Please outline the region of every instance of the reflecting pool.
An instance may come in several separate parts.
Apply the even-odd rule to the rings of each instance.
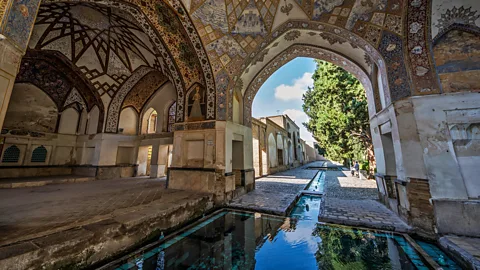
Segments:
[[[283,218],[255,213],[236,211],[224,211],[213,214],[210,218],[152,248],[133,254],[111,268],[124,269],[427,269],[411,246],[399,235],[390,234],[326,225],[317,222],[321,198],[313,196],[303,196],[296,205],[290,217]]]

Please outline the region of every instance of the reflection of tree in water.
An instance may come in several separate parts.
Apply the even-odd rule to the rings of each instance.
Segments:
[[[321,225],[317,225],[311,235],[319,237],[323,240],[318,243],[318,249],[315,255],[319,269],[353,269],[357,270],[362,269],[391,269],[391,267],[388,250],[387,238],[381,237],[376,237],[374,234],[356,231],[338,229],[325,227]]]

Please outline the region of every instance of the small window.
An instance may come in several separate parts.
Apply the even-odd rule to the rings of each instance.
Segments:
[[[168,114],[168,123],[167,130],[168,132],[172,132],[173,130],[173,126],[175,122],[176,110],[176,102],[175,102],[170,106]]]
[[[47,150],[44,146],[40,146],[36,148],[35,148],[32,154],[31,161],[32,162],[40,163],[44,163],[46,160],[47,154]]]
[[[3,159],[2,157],[2,163],[18,163],[20,154],[20,149],[15,145],[13,145],[9,147],[4,151]]]

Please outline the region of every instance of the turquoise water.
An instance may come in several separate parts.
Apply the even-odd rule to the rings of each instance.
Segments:
[[[290,217],[284,218],[240,211],[224,211],[217,213],[194,227],[177,235],[163,243],[141,252],[136,252],[112,268],[119,269],[242,269],[427,269],[414,250],[401,236],[322,224],[317,222],[321,198],[316,196],[302,196],[291,213]]]
[[[324,192],[324,188],[325,178],[326,176],[325,171],[321,170],[322,171],[319,171],[308,185],[306,190],[311,191],[322,193]]]
[[[440,249],[435,245],[427,242],[416,240],[418,241],[416,241],[429,256],[434,259],[435,262],[441,267],[445,269],[463,269],[451,259]]]

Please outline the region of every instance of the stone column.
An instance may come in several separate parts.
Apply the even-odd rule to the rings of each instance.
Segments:
[[[150,173],[150,177],[153,178],[163,177],[167,174],[165,174],[168,163],[169,146],[167,145],[158,145],[158,144],[152,146],[151,168]]]

